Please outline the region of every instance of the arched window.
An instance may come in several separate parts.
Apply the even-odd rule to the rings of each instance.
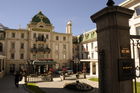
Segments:
[[[3,50],[3,45],[4,44],[0,43],[0,52],[4,51]]]

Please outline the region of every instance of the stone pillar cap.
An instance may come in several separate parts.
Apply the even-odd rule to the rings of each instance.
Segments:
[[[96,22],[96,20],[104,15],[106,15],[110,13],[120,13],[125,14],[129,16],[131,19],[133,12],[134,14],[134,11],[123,7],[117,6],[108,6],[110,7],[106,7],[100,11],[94,14],[90,17],[93,22]]]

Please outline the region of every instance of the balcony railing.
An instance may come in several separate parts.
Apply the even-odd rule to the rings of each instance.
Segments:
[[[39,41],[46,42],[48,40],[44,37],[41,37],[39,36],[35,38],[36,42]]]
[[[41,47],[39,48],[33,47],[35,48],[31,48],[31,52],[35,52],[35,53],[39,52],[50,53],[51,49],[47,47],[45,48]]]

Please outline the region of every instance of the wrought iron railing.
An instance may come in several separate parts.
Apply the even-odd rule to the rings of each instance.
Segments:
[[[47,47],[45,48],[41,47],[39,48],[33,47],[35,48],[31,48],[31,52],[36,52],[34,53],[40,52],[42,52],[47,53],[45,52],[50,53],[51,49]]]

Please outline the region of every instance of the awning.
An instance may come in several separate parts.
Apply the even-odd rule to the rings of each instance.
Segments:
[[[98,62],[98,60],[96,59],[81,59],[80,62]]]
[[[56,62],[54,61],[44,61],[34,60],[33,63],[35,65],[45,65],[52,64],[56,64]]]

